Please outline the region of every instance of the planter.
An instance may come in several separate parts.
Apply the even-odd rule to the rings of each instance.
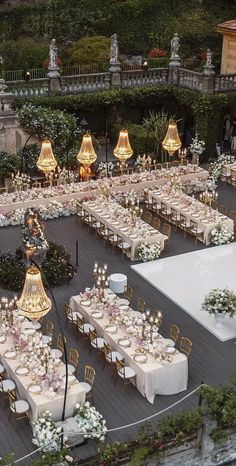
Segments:
[[[224,328],[225,316],[226,318],[225,314],[220,313],[215,315],[215,324],[216,328],[220,329]]]
[[[191,163],[194,164],[196,164],[198,167],[199,163],[199,154],[195,152],[193,152],[192,155],[192,159]]]

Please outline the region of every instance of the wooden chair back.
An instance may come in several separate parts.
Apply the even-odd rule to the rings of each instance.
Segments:
[[[79,360],[79,355],[78,351],[74,348],[71,348],[69,354],[69,364],[73,365],[76,369],[77,368]]]
[[[163,229],[163,234],[167,236],[169,237],[167,238],[170,238],[171,230],[171,226],[169,224],[165,223],[164,222]]]
[[[145,311],[145,306],[146,306],[144,298],[140,297],[138,299],[138,311],[142,313],[143,312]]]
[[[160,230],[160,226],[161,222],[159,218],[157,217],[155,217],[153,221],[152,225],[155,229]]]
[[[176,324],[172,324],[170,328],[170,338],[176,343],[179,337],[179,332],[180,334],[179,328]]]
[[[85,368],[84,378],[84,382],[88,383],[91,387],[92,388],[94,384],[95,376],[96,373],[95,370],[92,366],[88,365],[86,365]]]
[[[133,288],[131,286],[127,286],[125,289],[124,293],[123,295],[125,299],[129,300],[129,302],[131,302],[133,294]]]
[[[180,352],[184,353],[188,358],[190,357],[192,350],[192,343],[190,339],[186,337],[182,337],[180,343]]]
[[[151,224],[152,222],[152,213],[148,211],[146,213],[145,211],[144,217],[144,221],[147,223]]]
[[[66,338],[62,336],[63,335],[59,333],[58,335],[57,342],[57,349],[61,351],[64,355],[64,344],[66,344]],[[63,340],[64,338],[64,342],[63,344]]]

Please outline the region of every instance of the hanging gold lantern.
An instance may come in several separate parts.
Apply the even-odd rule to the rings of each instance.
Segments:
[[[126,130],[121,130],[119,134],[119,136],[117,144],[113,152],[115,156],[116,157],[120,160],[121,164],[125,164],[126,160],[130,158],[133,154],[133,151],[130,144],[129,140],[128,131]]]
[[[97,158],[97,154],[95,153],[92,141],[92,137],[89,133],[85,133],[87,134],[84,134],[79,152],[77,156],[77,161],[78,159],[79,163],[86,167],[88,167],[95,162]]]
[[[169,124],[166,135],[162,143],[163,148],[168,152],[171,157],[177,149],[178,150],[181,146],[182,145],[179,137],[178,130],[176,122],[172,121]]]
[[[37,162],[37,166],[39,170],[43,171],[46,177],[52,172],[54,171],[57,166],[57,162],[55,158],[52,150],[51,143],[49,140],[44,140],[42,144],[41,151]]]
[[[37,267],[29,267],[26,273],[25,281],[23,289],[21,296],[17,302],[17,306],[20,311],[23,315],[31,320],[38,320],[48,313],[51,309],[52,305],[51,301],[46,294],[42,281],[41,274]]]

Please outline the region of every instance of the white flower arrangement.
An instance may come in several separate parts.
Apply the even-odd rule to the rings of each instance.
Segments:
[[[202,140],[200,140],[199,141],[198,136],[197,133],[195,138],[193,138],[192,142],[189,146],[190,151],[192,154],[195,153],[199,155],[201,155],[205,149],[205,142]]]
[[[147,241],[145,242],[140,244],[138,248],[138,257],[142,262],[146,262],[155,260],[160,256],[161,252],[161,247],[159,243],[151,243]]]
[[[113,171],[114,167],[114,166],[113,162],[100,162],[98,166],[98,169],[97,169],[100,174],[104,174],[111,173]]]
[[[234,235],[232,231],[230,231],[228,227],[223,224],[220,224],[216,226],[211,230],[211,243],[215,244],[216,245],[221,245],[230,243],[234,238]]]
[[[41,451],[46,452],[56,452],[60,450],[61,446],[61,442],[62,428],[56,426],[55,422],[51,419],[51,412],[47,411],[43,413],[33,425],[33,434],[32,443],[41,448]]]
[[[216,315],[221,314],[225,314],[233,317],[236,312],[236,295],[233,291],[226,288],[225,289],[215,288],[210,291],[206,296],[202,305],[203,310],[206,310],[210,314]]]
[[[85,402],[83,406],[76,404],[75,407],[74,417],[79,427],[79,431],[83,434],[84,438],[89,438],[96,439],[101,441],[105,441],[105,436],[107,431],[106,422],[102,415],[97,411],[95,407],[90,404],[89,402]]]
[[[224,165],[226,165],[231,164],[235,162],[235,157],[229,154],[221,154],[217,159],[217,160],[210,165],[209,174],[210,172],[210,178],[215,181],[217,181],[221,174],[222,169]]]

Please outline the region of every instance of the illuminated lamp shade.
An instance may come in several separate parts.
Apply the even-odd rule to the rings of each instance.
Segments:
[[[41,318],[49,312],[52,306],[51,300],[47,296],[43,285],[40,270],[36,267],[29,267],[26,273],[25,281],[23,289],[21,296],[17,302],[17,307],[23,315],[31,320],[36,321]]]
[[[46,176],[50,174],[53,170],[54,171],[57,166],[57,162],[55,158],[52,150],[51,143],[49,140],[45,140],[42,144],[41,151],[38,159],[37,164],[38,169],[44,172]]]
[[[162,143],[163,148],[172,156],[176,150],[178,150],[181,146],[182,145],[179,137],[178,130],[176,122],[172,121],[169,124],[166,135]]]
[[[117,144],[113,152],[115,156],[119,159],[121,163],[123,163],[133,155],[133,151],[130,144],[129,140],[128,131],[126,130],[121,130],[119,134],[119,136]]]
[[[95,153],[92,141],[92,137],[89,133],[85,133],[87,134],[84,134],[79,152],[77,156],[77,160],[78,160],[80,164],[85,165],[83,166],[88,167],[95,162],[97,158],[97,154]]]

